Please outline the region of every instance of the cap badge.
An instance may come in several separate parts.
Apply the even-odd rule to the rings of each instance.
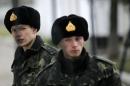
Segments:
[[[17,17],[13,12],[10,17],[10,21],[14,21],[17,20]]]
[[[76,28],[74,24],[73,24],[69,21],[68,25],[66,27],[66,31],[68,32],[72,32],[76,30]]]

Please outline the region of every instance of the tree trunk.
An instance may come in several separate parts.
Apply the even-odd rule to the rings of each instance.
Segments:
[[[117,28],[117,6],[118,0],[111,0],[111,7],[110,20],[110,35],[108,39],[108,55],[110,59],[116,59],[118,57],[119,53],[119,49],[118,44],[119,42],[118,41]]]

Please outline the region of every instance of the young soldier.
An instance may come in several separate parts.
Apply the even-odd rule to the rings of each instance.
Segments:
[[[88,29],[88,25],[87,21],[83,18],[79,16],[75,15],[70,15],[68,16],[64,16],[57,19],[54,23],[52,29],[52,40],[54,44],[58,45],[61,49],[56,59],[57,59],[56,62],[52,63],[51,63],[39,74],[38,79],[37,77],[38,83],[37,82],[36,86],[121,86],[121,83],[120,78],[118,72],[119,71],[115,69],[115,66],[113,62],[106,60],[101,59],[96,57],[90,57],[88,53],[84,47],[85,41],[88,40],[89,34]]]
[[[14,77],[13,86],[34,86],[35,82],[35,79],[37,75],[47,64],[51,62],[52,57],[55,56],[57,51],[53,48],[45,44],[41,38],[37,34],[40,28],[40,15],[38,11],[33,8],[25,6],[22,6],[10,9],[9,9],[5,16],[4,23],[7,29],[12,35],[18,46],[15,53],[15,57],[12,66],[12,71],[14,75]]]

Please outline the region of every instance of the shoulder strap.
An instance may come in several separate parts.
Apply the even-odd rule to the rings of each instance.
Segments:
[[[53,54],[57,54],[58,50],[50,45],[49,45],[45,43],[44,44],[42,47],[43,48],[50,54],[53,55]]]
[[[43,51],[44,49],[45,53],[42,53],[44,57],[45,62],[46,60],[46,65],[50,63],[51,62],[55,61],[55,58],[57,55],[58,50],[55,48],[47,44],[43,44],[45,45],[42,45]]]
[[[116,64],[116,63],[108,59],[99,57],[94,56],[96,61],[107,65],[111,65],[111,66]]]

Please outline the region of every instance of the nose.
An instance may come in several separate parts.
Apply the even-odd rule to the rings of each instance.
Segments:
[[[75,40],[73,40],[72,43],[73,47],[77,47],[78,45],[77,41]]]

